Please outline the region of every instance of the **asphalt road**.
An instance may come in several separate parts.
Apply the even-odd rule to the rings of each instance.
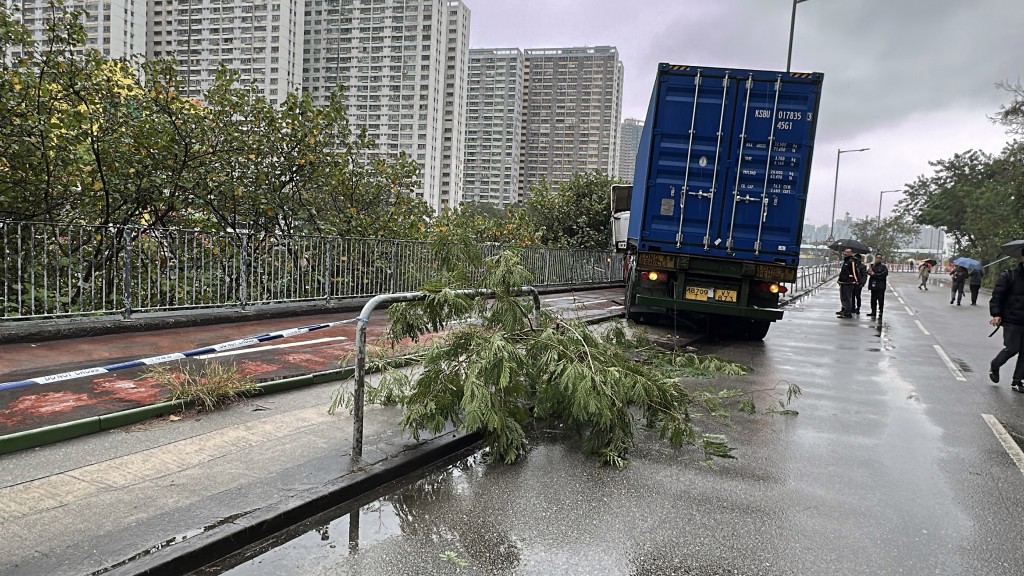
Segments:
[[[987,381],[987,364],[1000,346],[998,337],[989,338],[987,306],[949,306],[947,288],[918,291],[912,275],[893,274],[884,317],[837,320],[838,290],[833,282],[792,306],[763,343],[700,344],[698,352],[722,355],[754,367],[748,376],[719,378],[719,383],[751,391],[762,408],[790,382],[803,388],[795,416],[735,414],[726,432],[739,458],[704,467],[693,450],[672,451],[650,436],[639,442],[626,471],[610,470],[583,456],[563,433],[551,430],[537,438],[529,455],[515,466],[489,465],[474,456],[360,507],[354,526],[344,507],[314,519],[274,542],[219,563],[205,574],[349,574],[394,576],[399,574],[864,575],[922,574],[1007,576],[1024,574],[1024,549],[1020,536],[1024,496],[1024,462],[1013,461],[1024,431],[1024,395],[1010,391],[1008,365],[998,386]]]

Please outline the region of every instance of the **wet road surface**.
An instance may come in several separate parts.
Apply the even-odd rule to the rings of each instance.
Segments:
[[[385,575],[409,574],[860,575],[920,574],[1018,576],[1024,572],[1024,547],[1019,538],[1024,502],[1024,473],[1012,455],[1024,431],[1024,395],[1010,391],[1007,365],[1000,385],[987,381],[987,363],[1000,347],[998,336],[989,339],[987,306],[949,306],[947,290],[917,291],[913,275],[893,274],[883,318],[837,319],[838,291],[832,283],[791,307],[762,343],[704,344],[698,350],[752,365],[752,375],[719,378],[721,383],[751,391],[762,408],[791,381],[803,388],[794,416],[733,414],[733,428],[724,429],[739,458],[706,469],[693,451],[667,449],[651,436],[639,442],[625,471],[599,467],[558,430],[539,433],[528,456],[514,466],[486,465],[476,455],[435,471],[408,486],[361,505],[352,524],[351,507],[334,510],[282,536],[281,540],[220,563],[202,574],[340,574]],[[996,433],[1006,431],[1006,446]]]

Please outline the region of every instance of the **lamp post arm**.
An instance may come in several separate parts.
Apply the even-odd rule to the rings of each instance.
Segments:
[[[787,56],[786,73],[790,72],[795,26],[796,9],[797,9],[798,0],[793,0],[791,14],[791,23],[790,28],[788,50]]]

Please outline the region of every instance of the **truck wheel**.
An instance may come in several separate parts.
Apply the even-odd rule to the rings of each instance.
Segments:
[[[625,296],[625,313],[627,320],[640,323],[641,316],[632,312],[632,305],[635,295],[636,285],[638,281],[635,264],[635,256],[630,256],[627,260],[628,264],[627,277]]]
[[[745,339],[753,341],[760,341],[764,339],[768,332],[771,326],[771,321],[762,321],[752,321],[748,322],[745,328],[744,335]]]

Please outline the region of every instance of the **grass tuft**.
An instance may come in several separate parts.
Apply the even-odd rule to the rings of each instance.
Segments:
[[[154,379],[168,390],[171,402],[181,400],[192,402],[201,410],[209,411],[235,402],[245,396],[258,392],[259,388],[249,376],[242,375],[234,364],[209,363],[202,367],[198,367],[179,364],[178,369],[174,370],[167,366],[162,365],[153,367],[142,377]]]

